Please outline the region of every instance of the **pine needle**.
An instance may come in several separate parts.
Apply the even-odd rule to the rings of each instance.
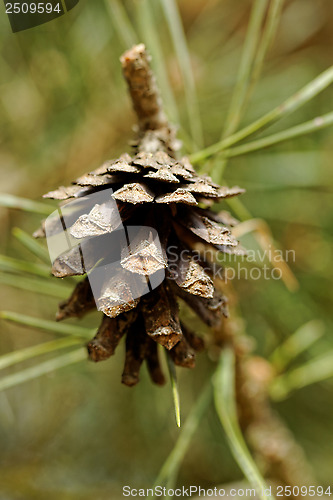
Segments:
[[[62,338],[39,344],[35,346],[19,349],[9,353],[0,356],[0,370],[28,360],[35,357],[53,352],[61,349],[79,345],[82,344],[82,340],[74,337],[69,337],[65,338]]]
[[[230,348],[225,348],[222,352],[219,365],[214,378],[214,395],[216,410],[227,437],[231,451],[240,468],[250,483],[256,490],[258,495],[264,500],[274,500],[274,497],[265,495],[264,492],[266,488],[265,482],[260,473],[247,447],[238,424],[235,397],[235,366],[234,351]]]
[[[253,64],[259,40],[263,21],[267,6],[268,0],[255,0],[253,6],[245,41],[244,42],[236,84],[231,100],[229,109],[227,115],[223,132],[222,137],[226,137],[234,133],[237,128],[241,118],[248,88]]]
[[[273,364],[276,371],[281,372],[303,352],[307,350],[318,340],[324,335],[324,323],[320,320],[312,320],[300,327],[280,345],[276,348],[270,357],[270,362]]]
[[[75,325],[69,324],[58,323],[54,321],[45,320],[40,318],[36,318],[25,315],[18,313],[7,311],[2,311],[0,314],[0,319],[6,320],[26,326],[43,330],[53,333],[61,335],[70,335],[84,339],[90,339],[94,333],[95,330],[93,330]]]
[[[193,406],[190,413],[187,418],[179,436],[170,454],[167,458],[162,467],[155,482],[154,486],[160,486],[165,484],[169,488],[173,488],[176,481],[179,469],[193,437],[205,412],[211,401],[212,395],[212,386],[211,381],[205,386],[197,400]]]
[[[226,149],[249,136],[262,130],[295,111],[311,100],[333,83],[333,65],[297,92],[287,99],[281,104],[260,118],[231,136],[198,152],[191,155],[190,159],[192,163],[196,163],[212,156]]]
[[[43,375],[51,373],[56,370],[87,359],[87,353],[85,348],[80,348],[73,351],[46,361],[20,371],[14,374],[11,374],[0,379],[0,391],[16,386],[39,377]]]
[[[4,255],[0,255],[0,271],[15,273],[28,273],[37,276],[46,278],[50,278],[50,270],[47,266],[13,258]]]
[[[109,13],[112,20],[112,23],[117,33],[119,38],[123,44],[124,48],[127,49],[138,43],[138,38],[134,30],[131,22],[127,14],[126,10],[121,1],[117,0],[105,0],[105,4],[106,8]]]
[[[203,135],[195,85],[195,81],[192,69],[190,55],[188,49],[185,35],[177,5],[175,0],[160,0],[165,14],[174,47],[178,60],[179,68],[183,79],[185,96],[187,107],[187,111],[191,133],[195,149],[202,147],[203,143]]]
[[[236,157],[269,147],[294,138],[303,136],[328,127],[333,124],[333,111],[324,115],[315,118],[302,124],[296,126],[258,140],[225,151],[226,157]]]
[[[246,102],[248,101],[251,95],[252,91],[260,77],[266,55],[275,37],[281,15],[284,0],[270,0],[270,2],[267,14],[267,18],[254,60],[252,73],[246,98]]]
[[[177,105],[169,79],[166,61],[164,56],[156,27],[158,26],[154,19],[152,10],[153,6],[151,0],[141,0],[137,7],[137,16],[140,26],[140,31],[141,37],[145,44],[148,51],[152,56],[151,65],[157,76],[158,87],[160,88],[164,104],[164,108],[167,115],[173,123],[180,123],[179,114]]]
[[[25,211],[26,212],[31,212],[46,216],[51,214],[54,209],[51,205],[46,205],[48,204],[38,202],[23,198],[13,195],[4,193],[0,193],[0,206],[8,208],[11,208]]]
[[[312,384],[325,381],[326,380],[333,377],[333,351],[331,350],[323,355],[311,360],[303,365],[276,378],[272,383],[270,389],[270,396],[275,401],[280,401],[286,399],[292,392],[306,387]]]
[[[42,261],[49,265],[50,263],[50,258],[48,252],[46,248],[42,246],[30,235],[19,228],[13,228],[12,232],[15,238],[32,253]]]
[[[11,286],[18,289],[40,294],[46,295],[60,299],[64,299],[71,289],[70,284],[68,283],[59,283],[49,280],[45,280],[39,279],[35,277],[27,277],[14,275],[1,273],[0,276],[0,283],[4,285]]]
[[[181,426],[180,415],[180,400],[179,393],[178,384],[175,366],[174,363],[168,354],[165,350],[167,361],[170,377],[174,406],[175,415],[177,426],[179,427]]]

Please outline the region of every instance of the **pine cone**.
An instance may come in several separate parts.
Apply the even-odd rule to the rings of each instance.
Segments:
[[[139,381],[140,366],[145,359],[152,379],[157,384],[164,383],[157,352],[157,343],[165,347],[176,366],[194,367],[195,353],[203,348],[203,341],[180,322],[177,299],[184,300],[207,325],[216,327],[227,313],[225,297],[214,287],[214,267],[201,253],[199,258],[196,249],[203,246],[227,253],[241,253],[238,241],[231,235],[230,226],[236,222],[227,212],[215,213],[208,208],[214,202],[243,193],[239,187],[220,187],[207,176],[198,176],[187,158],[177,159],[175,151],[178,145],[173,128],[168,123],[163,113],[154,78],[149,67],[144,45],[139,45],[127,52],[121,60],[139,122],[139,132],[132,157],[126,153],[78,179],[69,187],[62,187],[44,196],[58,200],[78,199],[65,221],[72,237],[80,239],[81,243],[57,257],[53,262],[52,273],[57,277],[62,277],[89,274],[76,287],[70,298],[59,306],[57,320],[82,316],[96,307],[103,312],[102,322],[95,337],[87,346],[90,360],[101,361],[113,355],[121,337],[126,336],[126,356],[122,382],[130,387]],[[92,284],[90,273],[102,263],[112,263],[112,276],[104,274],[96,290]],[[128,228],[135,227],[144,229],[142,234],[139,229],[128,246],[119,236],[119,227]],[[103,196],[102,201],[84,210],[84,202],[93,195]],[[161,271],[164,279],[158,286],[148,286]],[[44,225],[34,236],[45,236],[46,229]],[[105,195],[111,189],[112,206]],[[86,242],[83,256],[81,242]],[[60,228],[51,230],[53,235]]]

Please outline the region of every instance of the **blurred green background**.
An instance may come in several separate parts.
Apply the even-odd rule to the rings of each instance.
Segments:
[[[36,28],[13,34],[2,3],[0,7],[1,58],[0,63],[0,192],[39,200],[42,194],[97,167],[104,161],[128,150],[135,119],[120,69],[119,58],[132,42],[144,42],[155,57],[159,43],[164,59],[153,60],[169,118],[180,125],[179,134],[185,145],[184,152],[192,152],[181,74],[160,1],[81,0],[78,6],[65,16]],[[140,385],[132,389],[120,385],[124,346],[120,346],[115,356],[106,362],[95,365],[84,362],[55,372],[0,393],[0,500],[43,499],[98,499],[121,498],[121,487],[126,484],[139,488],[151,486],[181,431],[175,427],[170,386],[155,388],[143,368]],[[230,160],[224,175],[226,182],[247,188],[242,201],[254,217],[266,220],[279,248],[296,250],[296,261],[289,263],[300,285],[299,291],[291,293],[281,280],[241,280],[234,283],[243,328],[256,342],[256,352],[266,357],[285,339],[305,323],[314,319],[322,320],[325,330],[324,336],[296,361],[298,366],[323,353],[333,352],[332,324],[333,292],[332,280],[333,178],[332,162],[333,129],[327,129],[269,149]],[[235,81],[252,3],[248,0],[180,0],[178,4],[187,40],[196,84],[205,145],[219,141]],[[267,55],[261,79],[255,88],[242,125],[249,123],[280,103],[332,64],[333,42],[333,4],[331,0],[291,0],[285,2],[275,41]],[[303,448],[320,484],[328,486],[332,478],[333,456],[333,383],[329,379],[299,390],[275,406]],[[216,414],[212,406],[206,413],[192,441],[178,478],[178,485],[196,484],[207,487],[240,479],[242,475],[232,457]],[[53,320],[59,300],[1,285],[0,294],[1,309]],[[23,259],[36,260],[12,235],[11,231],[16,225],[31,234],[38,226],[41,216],[0,208],[1,253]],[[185,420],[202,387],[214,369],[214,361],[206,354],[200,354],[194,371],[178,370],[182,416]],[[0,354],[53,339],[53,335],[1,321]],[[329,88],[300,110],[270,128],[269,134],[331,111],[333,90]],[[80,322],[93,328],[100,320],[97,313]],[[247,236],[243,242],[251,249],[257,245],[255,238]],[[125,24],[118,6],[124,8],[132,25]]]

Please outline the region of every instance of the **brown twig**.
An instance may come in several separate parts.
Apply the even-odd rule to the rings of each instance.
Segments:
[[[238,358],[237,379],[237,394],[240,423],[244,433],[254,453],[257,460],[262,466],[264,473],[278,484],[284,484],[290,486],[309,486],[316,483],[301,446],[297,443],[293,435],[276,412],[272,409],[269,398],[269,386],[274,374],[274,370],[268,361],[258,356],[249,355]]]
[[[139,133],[139,140],[136,145],[139,151],[152,152],[165,150],[171,153],[179,149],[180,144],[175,137],[175,130],[169,123],[163,109],[162,102],[153,73],[150,68],[150,57],[147,52],[144,44],[140,44],[134,46],[123,54],[120,59],[122,66],[124,76],[127,82],[132,101],[133,107],[138,119]]]
[[[143,44],[140,44],[133,47],[122,55],[120,59],[122,65],[124,77],[127,81],[133,104],[134,109],[138,117],[140,130],[142,131],[159,129],[168,126],[167,119],[162,108],[162,103],[156,83],[155,78],[149,66],[150,59]]]
[[[269,386],[274,376],[274,370],[271,364],[263,358],[252,354],[252,344],[246,336],[239,334],[238,322],[225,321],[222,328],[215,329],[215,344],[222,348],[226,345],[233,347],[235,355],[236,398],[239,422],[241,429],[264,476],[272,480],[274,484],[290,486],[306,486],[315,485],[316,483],[301,446],[297,443],[292,433],[286,426],[282,419],[272,408],[269,396]],[[295,495],[290,498],[300,498]],[[235,312],[231,315],[235,317]]]

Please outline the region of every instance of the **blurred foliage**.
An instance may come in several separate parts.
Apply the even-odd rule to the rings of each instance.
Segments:
[[[171,120],[180,124],[179,133],[187,153],[198,149],[192,141],[187,103],[197,99],[184,82],[170,34],[162,2],[149,0],[97,0],[88,3],[82,0],[68,15],[36,28],[13,35],[1,4],[0,115],[0,180],[1,192],[40,201],[41,194],[98,166],[105,160],[127,150],[135,120],[120,69],[119,57],[130,43],[144,41],[152,54],[167,112]],[[153,484],[164,461],[182,430],[175,427],[170,387],[158,388],[152,386],[144,369],[139,386],[131,390],[120,385],[122,354],[121,348],[112,359],[96,366],[85,362],[70,366],[0,393],[0,497],[5,500],[34,499],[95,499],[120,498],[121,486],[148,487]],[[314,134],[291,140],[275,147],[229,160],[224,175],[227,184],[239,184],[248,190],[242,201],[253,216],[266,220],[279,249],[295,249],[296,259],[289,264],[301,287],[292,294],[280,280],[240,280],[232,284],[241,318],[239,327],[255,339],[257,353],[267,357],[296,330],[311,320],[321,319],[325,333],[291,364],[291,368],[301,365],[333,349],[332,328],[333,287],[332,282],[333,175],[331,166],[333,131],[329,128]],[[253,1],[180,0],[179,5],[192,65],[205,146],[219,141],[233,90]],[[248,124],[279,104],[332,64],[333,5],[331,0],[290,0],[285,2],[274,43],[268,53],[261,78],[255,86],[241,126]],[[332,378],[294,392],[275,406],[304,448],[320,485],[329,485],[333,465],[332,444],[333,423]],[[206,486],[237,480],[242,476],[230,452],[212,403],[192,439],[178,478],[178,484],[198,484]],[[1,309],[52,320],[59,300],[55,295],[30,293],[1,282]],[[11,228],[16,225],[29,234],[38,226],[40,215],[1,209],[1,251],[12,258],[39,263],[38,257],[11,235]],[[182,416],[185,420],[216,363],[205,354],[201,354],[195,371],[178,371]],[[55,334],[1,321],[0,353],[4,354],[54,339]],[[306,105],[270,128],[268,133],[274,133],[331,111],[333,92],[331,86]],[[258,244],[252,233],[241,239],[248,248],[255,248]],[[98,320],[96,313],[79,324],[92,329]],[[212,169],[221,159],[217,157],[206,164]],[[27,369],[35,363],[28,358],[22,365]],[[9,367],[1,373],[10,375],[13,368]]]

